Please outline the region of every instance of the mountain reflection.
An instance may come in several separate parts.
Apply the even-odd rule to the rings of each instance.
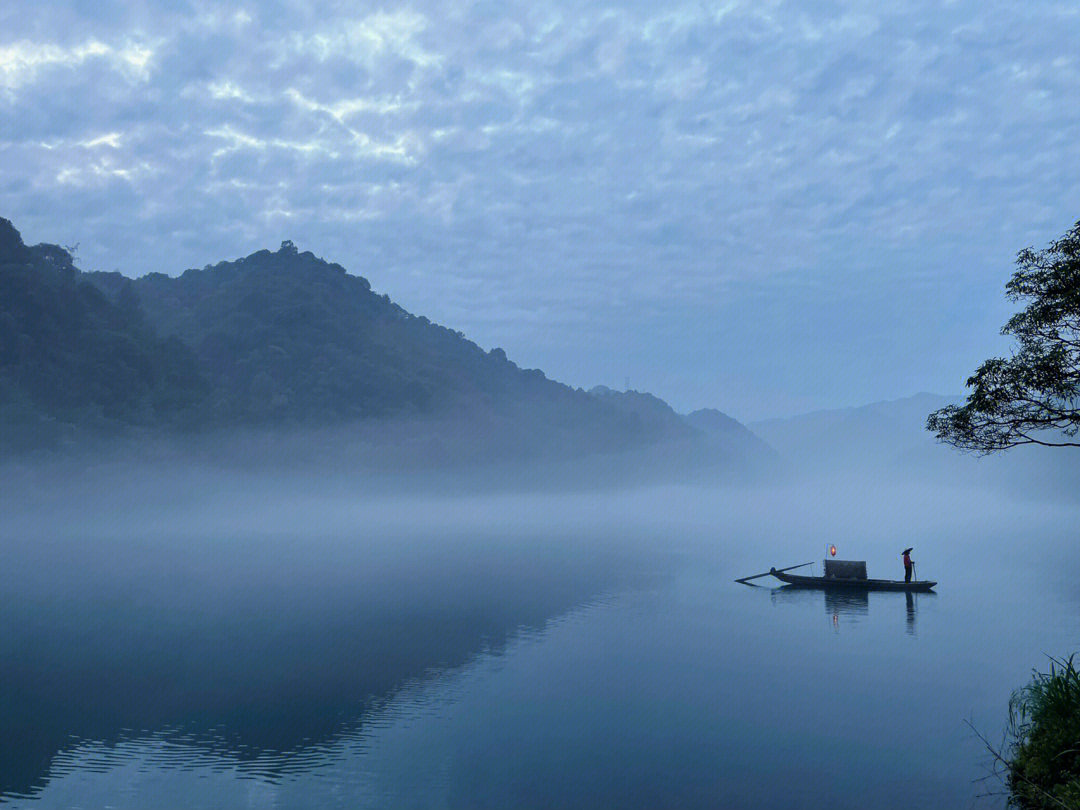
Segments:
[[[0,584],[0,797],[31,793],[43,786],[57,756],[87,740],[111,746],[149,734],[247,761],[287,761],[266,753],[298,755],[362,726],[366,713],[406,684],[461,666],[481,652],[500,652],[511,638],[616,586],[630,559],[622,554],[620,568],[600,554],[573,553],[558,543],[476,542],[467,538],[441,538],[439,542],[359,539],[188,542],[166,547],[159,543],[119,542],[93,548],[41,541],[9,554]]]

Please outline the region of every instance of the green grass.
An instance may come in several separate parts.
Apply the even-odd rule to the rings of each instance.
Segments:
[[[1037,808],[1080,808],[1080,675],[1071,656],[1065,660],[1052,659],[1048,673],[1036,672],[1031,683],[1014,693],[1010,702],[1009,734],[1011,745],[1007,752],[1008,778],[1011,805],[1025,810]]]

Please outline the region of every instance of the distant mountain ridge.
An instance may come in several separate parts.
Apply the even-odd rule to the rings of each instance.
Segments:
[[[963,399],[921,392],[910,397],[849,408],[815,412],[788,418],[751,422],[749,427],[775,448],[790,471],[813,479],[823,475],[890,477],[903,481],[932,480],[944,485],[979,483],[1030,497],[1066,497],[1074,500],[1080,490],[1080,453],[1051,448],[1021,447],[982,458],[939,442],[925,427],[930,412]]]
[[[818,411],[791,417],[750,422],[747,427],[767,442],[783,456],[800,466],[808,467],[828,465],[890,466],[919,455],[947,453],[949,449],[938,446],[933,436],[925,430],[928,413],[960,399],[927,393],[920,393],[909,397],[848,408]]]

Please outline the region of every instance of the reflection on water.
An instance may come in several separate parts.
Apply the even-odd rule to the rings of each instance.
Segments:
[[[355,734],[385,699],[410,684],[462,666],[480,654],[498,656],[508,643],[542,627],[553,618],[615,587],[634,560],[630,553],[613,560],[599,553],[567,554],[568,541],[523,544],[448,537],[434,543],[414,539],[267,539],[251,543],[218,538],[208,542],[89,544],[43,543],[8,549],[0,576],[0,797],[32,794],[72,769],[112,767],[137,749],[149,768],[184,762],[236,761],[239,770],[270,779],[320,760],[320,747]]]
[[[906,611],[906,634],[916,636],[917,605],[920,598],[935,599],[936,593],[915,593],[871,592],[867,590],[843,588],[827,589],[814,589],[789,585],[771,589],[771,599],[774,605],[803,605],[823,599],[826,614],[831,618],[832,625],[838,632],[843,618],[855,622],[869,615],[871,598],[882,611],[899,609],[899,601],[903,598]]]
[[[869,592],[862,590],[823,590],[826,613],[837,617],[841,614],[858,615],[867,615],[869,608]]]

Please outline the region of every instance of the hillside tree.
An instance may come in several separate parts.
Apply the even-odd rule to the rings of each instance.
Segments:
[[[1026,444],[1059,447],[1080,447],[1077,435],[1080,428],[1080,221],[1070,231],[1041,251],[1028,248],[1017,254],[1017,270],[1006,286],[1008,299],[1027,304],[1007,322],[1001,331],[1018,342],[1010,357],[987,359],[966,382],[970,392],[964,405],[950,405],[929,415],[927,426],[940,440],[961,449],[987,454]]]

